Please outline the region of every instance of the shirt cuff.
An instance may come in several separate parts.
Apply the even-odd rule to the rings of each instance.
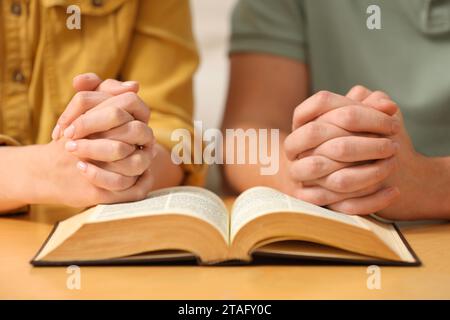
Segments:
[[[230,53],[249,52],[266,53],[293,59],[302,62],[307,63],[307,56],[305,52],[305,44],[300,44],[296,42],[291,42],[279,39],[271,38],[260,35],[242,35],[236,34],[232,36],[229,51]]]
[[[8,136],[0,134],[0,146],[20,146],[21,144],[16,140]]]

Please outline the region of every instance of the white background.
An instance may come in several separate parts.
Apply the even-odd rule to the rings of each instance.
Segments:
[[[194,32],[201,57],[201,65],[195,77],[195,97],[196,101],[195,110],[195,120],[202,120],[205,128],[220,128],[220,124],[222,116],[226,98],[228,78],[228,47],[229,25],[231,10],[236,2],[236,0],[191,0]]]

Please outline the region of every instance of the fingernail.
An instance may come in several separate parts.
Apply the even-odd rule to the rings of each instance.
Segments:
[[[85,79],[89,80],[94,79],[96,78],[96,74],[92,73],[87,73],[83,75]]]
[[[59,138],[60,134],[60,129],[61,129],[59,124],[57,124],[54,128],[52,132],[52,135],[51,136],[53,140],[55,140]]]
[[[74,125],[70,125],[69,127],[65,129],[64,133],[64,137],[68,138],[68,139],[72,138],[75,132],[75,128]]]
[[[76,150],[77,148],[77,143],[74,141],[68,141],[65,145],[66,150],[71,152]]]
[[[77,162],[77,168],[81,171],[86,172],[87,168],[87,164],[84,162],[81,161]]]
[[[122,85],[123,86],[128,87],[132,87],[136,85],[138,83],[135,81],[125,81],[127,82],[123,82]]]

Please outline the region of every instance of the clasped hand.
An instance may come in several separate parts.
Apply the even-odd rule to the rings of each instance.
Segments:
[[[346,213],[363,215],[377,212],[388,218],[414,218],[402,216],[402,211],[391,210],[415,194],[411,190],[412,181],[406,181],[411,175],[419,174],[411,164],[420,162],[415,160],[421,157],[414,150],[404,126],[400,110],[387,94],[379,91],[373,92],[362,86],[356,86],[345,96],[323,91],[312,96],[296,108],[293,117],[293,132],[286,138],[284,147],[288,163],[288,183],[285,191],[300,199]],[[400,195],[403,191],[407,191],[401,198]]]
[[[102,82],[95,74],[84,74],[75,78],[73,84],[77,92],[59,118],[52,134],[52,144],[55,151],[56,165],[70,167],[67,171],[67,188],[71,187],[73,191],[72,196],[65,195],[61,202],[73,206],[87,206],[99,203],[106,203],[135,200],[145,197],[152,185],[152,177],[149,169],[156,152],[154,147],[155,141],[152,130],[148,126],[150,111],[148,107],[137,95],[138,86],[136,82],[122,82],[109,79]]]

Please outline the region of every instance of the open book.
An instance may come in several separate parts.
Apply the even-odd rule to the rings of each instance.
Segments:
[[[119,264],[196,259],[203,264],[214,264],[226,262],[249,262],[260,256],[287,258],[330,260],[341,262],[418,265],[420,262],[395,226],[371,219],[339,213],[301,201],[267,187],[257,187],[247,190],[238,197],[229,212],[222,200],[213,193],[205,189],[194,187],[175,187],[152,192],[145,200],[128,203],[97,206],[57,224],[48,239],[31,263],[36,266],[47,265]]]

